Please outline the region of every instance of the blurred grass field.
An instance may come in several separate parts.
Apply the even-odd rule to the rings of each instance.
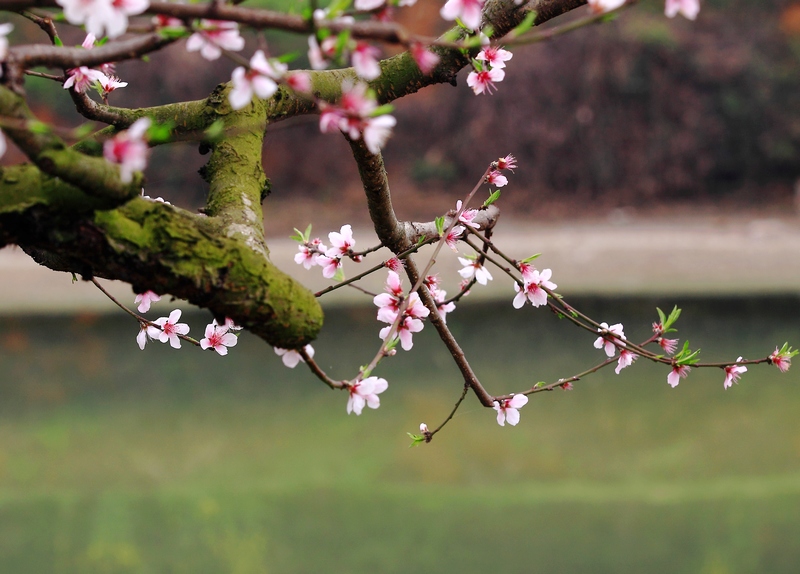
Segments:
[[[577,383],[575,391],[539,394],[524,408],[518,428],[499,428],[491,412],[469,400],[447,429],[429,445],[410,449],[408,436],[422,420],[433,426],[446,415],[460,388],[457,372],[428,329],[416,337],[414,350],[382,365],[379,373],[391,382],[379,410],[347,417],[345,393],[328,391],[301,369],[286,370],[265,344],[245,334],[228,357],[151,343],[143,353],[135,346],[136,324],[123,316],[85,316],[56,318],[10,317],[0,328],[0,562],[1,572],[489,572],[795,572],[800,561],[798,503],[800,499],[800,393],[797,374],[765,366],[752,368],[732,390],[722,391],[722,371],[695,371],[674,390],[666,384],[666,370],[640,362],[616,376],[611,370]],[[491,393],[514,390],[578,372],[599,358],[591,338],[542,311],[515,312],[508,303],[463,307],[450,322]],[[800,341],[800,300],[792,299],[687,300],[678,335],[687,335],[712,361],[764,355],[785,340]],[[343,308],[330,313],[316,354],[322,367],[365,362],[378,343],[373,308]],[[574,302],[606,322],[624,321],[629,339],[646,338],[655,305],[668,306],[672,301],[640,300],[630,303],[590,299]],[[187,320],[196,332],[207,318],[189,314]]]

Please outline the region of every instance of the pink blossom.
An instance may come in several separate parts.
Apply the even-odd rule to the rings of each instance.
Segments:
[[[367,149],[373,154],[378,154],[385,145],[392,132],[392,128],[396,125],[396,119],[390,115],[382,115],[374,118],[368,118],[364,120],[363,135]]]
[[[149,0],[57,0],[58,4],[63,7],[66,20],[72,24],[78,25],[84,24],[88,32],[98,37],[106,35],[110,38],[115,38],[126,32],[128,25],[128,16],[140,14],[149,7]]]
[[[593,12],[598,14],[614,10],[624,5],[626,0],[588,0],[588,4],[590,8]]]
[[[432,52],[423,44],[417,42],[410,45],[410,53],[422,73],[426,75],[430,73],[438,64],[441,58],[436,54]]]
[[[398,325],[395,337],[400,337],[401,347],[406,351],[410,350],[413,346],[412,334],[421,331],[424,327],[424,323],[419,319],[414,318],[410,316],[405,316]],[[391,329],[392,325],[383,328],[379,333],[379,338],[385,341]],[[416,295],[415,292],[412,296]]]
[[[146,344],[148,340],[154,338],[151,334],[152,327],[149,327],[146,323],[140,322],[140,329],[137,335],[136,339],[137,343],[141,350],[144,350]],[[159,331],[158,329],[154,329],[156,337]]]
[[[437,305],[437,309],[442,320],[446,323],[446,315],[455,310],[456,306],[454,302],[446,302],[447,298],[447,291],[438,289],[434,286],[429,286],[429,289],[433,298]]]
[[[430,433],[428,426],[424,423],[421,423],[419,427],[420,428],[420,432],[424,435],[426,435]]]
[[[151,123],[150,118],[144,117],[134,122],[128,130],[118,133],[114,138],[107,140],[104,144],[104,157],[110,162],[120,164],[120,179],[124,184],[132,181],[134,172],[143,170],[147,163],[148,146],[144,140],[144,136]]]
[[[519,409],[523,407],[528,401],[528,397],[522,394],[512,395],[511,399],[505,399],[500,402],[494,400],[493,407],[497,412],[497,421],[500,426],[505,426],[505,422],[513,426],[518,425],[520,418]]]
[[[746,372],[748,370],[746,366],[740,365],[732,365],[724,367],[725,377],[723,385],[724,389],[731,387],[733,383],[737,383],[742,373]],[[737,358],[737,363],[743,361],[741,356]]]
[[[299,252],[295,255],[294,260],[297,264],[302,264],[308,271],[312,266],[320,264],[318,260],[319,255],[325,252],[327,248],[324,244],[322,244],[319,238],[315,238],[307,244],[302,244],[298,246]]]
[[[151,19],[151,22],[158,28],[183,28],[184,24],[182,20],[172,17],[161,14],[158,14]]]
[[[114,76],[107,76],[103,75],[99,80],[103,91],[103,96],[104,100],[107,99],[108,95],[113,91],[119,88],[126,87],[129,83],[120,81],[120,79]]]
[[[246,70],[242,67],[237,67],[232,74],[232,88],[229,95],[230,106],[235,110],[242,109],[250,103],[254,94],[263,100],[272,96],[279,89],[276,80],[282,79],[287,69],[287,65],[275,60],[267,60],[263,51],[258,50],[250,60],[250,69]]]
[[[237,331],[242,330],[243,327],[235,324],[233,319],[226,317],[223,325],[220,326],[215,319],[212,322],[213,325],[217,326],[226,331]]]
[[[521,262],[517,265],[522,275],[523,281],[530,282],[534,276],[533,273],[538,270],[534,266],[527,262]]]
[[[385,285],[385,293],[378,294],[374,297],[373,302],[378,307],[377,320],[386,323],[393,323],[396,319],[403,296],[403,291],[400,276],[395,272],[389,269],[387,279]]]
[[[574,390],[574,386],[573,383],[569,382],[565,382],[560,385],[560,389],[561,388],[566,391],[570,391]]]
[[[529,273],[530,280],[526,280],[524,285],[521,289],[519,284],[515,282],[514,287],[517,293],[513,301],[513,306],[518,309],[524,305],[527,299],[535,308],[546,304],[548,295],[545,289],[554,290],[558,286],[550,281],[552,274],[551,269],[545,269],[541,273],[535,270]]]
[[[179,335],[186,335],[190,329],[187,324],[177,322],[180,318],[181,314],[181,310],[177,309],[172,311],[168,317],[161,317],[153,322],[161,328],[160,332],[152,327],[147,332],[153,339],[157,339],[163,343],[169,342],[172,347],[177,349],[181,347]]]
[[[351,58],[352,64],[358,76],[365,80],[369,81],[377,78],[381,75],[381,70],[378,59],[380,56],[380,50],[373,46],[365,42],[356,42],[355,47],[352,52]]]
[[[474,275],[476,281],[482,285],[487,285],[488,281],[493,279],[493,277],[483,264],[479,263],[477,259],[469,259],[458,257],[459,261],[464,267],[457,272],[465,279],[471,278]]]
[[[492,46],[486,46],[476,57],[477,60],[484,61],[488,63],[493,68],[503,68],[507,65],[504,63],[513,57],[512,53],[500,47]]]
[[[638,357],[638,355],[626,349],[622,349],[620,352],[620,357],[619,357],[617,366],[614,373],[619,374],[622,369],[631,365]]]
[[[428,308],[424,306],[417,292],[410,294],[408,301],[408,304],[404,314],[410,317],[419,319],[426,318],[430,312]]]
[[[608,332],[609,334],[603,334],[594,342],[594,347],[598,349],[604,349],[608,357],[614,357],[616,352],[616,347],[619,346],[624,347],[625,343],[619,340],[624,340],[625,336],[623,330],[623,326],[621,323],[610,326],[606,323],[602,322],[599,332],[603,333]],[[612,334],[617,336],[616,338],[610,335]]]
[[[666,353],[670,355],[674,353],[677,347],[678,343],[678,339],[667,339],[660,336],[657,340],[658,343]]]
[[[686,378],[691,370],[690,366],[684,365],[673,365],[672,369],[670,373],[667,378],[668,384],[674,389],[679,383],[681,378]]]
[[[457,243],[458,241],[466,230],[466,228],[460,225],[456,225],[447,233],[444,239],[448,247],[456,253],[458,253],[458,248]]]
[[[666,16],[672,18],[676,16],[679,13],[690,20],[695,20],[699,12],[700,8],[699,0],[666,0],[665,11]]]
[[[373,409],[379,408],[380,402],[378,395],[385,391],[388,387],[388,383],[385,379],[372,376],[349,385],[349,397],[347,405],[347,413],[355,412],[356,415],[360,415],[365,405]]]
[[[301,93],[310,93],[312,90],[312,83],[310,75],[304,72],[294,72],[286,76],[286,82],[289,87],[296,92]]]
[[[200,345],[203,350],[210,348],[214,350],[220,355],[225,356],[228,351],[228,347],[234,347],[238,342],[238,337],[232,333],[228,332],[227,328],[223,326],[218,326],[215,321],[205,327],[205,338],[201,339]]]
[[[152,302],[160,301],[160,296],[154,292],[150,290],[146,291],[146,292],[136,295],[134,303],[139,305],[137,308],[140,313],[145,313],[149,311]]]
[[[791,356],[789,352],[785,352],[781,353],[777,346],[775,350],[768,358],[770,363],[777,367],[781,372],[787,372],[791,365]]]
[[[323,53],[322,49],[314,35],[313,35],[308,37],[308,46],[309,44],[308,56],[309,62],[313,70],[321,70],[327,68],[328,64],[328,61],[326,57]]]
[[[517,168],[517,165],[515,156],[508,154],[507,156],[500,158],[496,161],[497,169],[503,170],[507,169],[513,172],[513,170]]]
[[[338,256],[319,255],[317,258],[317,264],[323,267],[323,277],[330,279],[334,277],[342,266],[341,260]]]
[[[448,0],[440,11],[441,17],[446,20],[451,20],[460,19],[466,27],[472,30],[476,30],[479,28],[481,19],[481,12],[484,4],[484,0]]]
[[[201,56],[205,59],[211,61],[218,59],[224,50],[233,51],[238,51],[244,48],[245,43],[239,32],[238,23],[234,22],[218,20],[209,20],[203,19],[200,23],[199,29],[189,37],[186,43],[186,48],[188,52],[200,51]]]
[[[397,257],[393,257],[384,262],[384,266],[398,274],[403,268],[403,264]]]
[[[467,84],[473,91],[477,95],[484,93],[491,94],[496,88],[495,83],[502,81],[505,75],[504,69],[495,68],[493,69],[486,69],[478,71],[473,70],[467,77]]]
[[[63,86],[64,90],[72,87],[77,93],[82,93],[96,82],[105,79],[105,75],[99,71],[82,66],[68,70],[68,77]]]
[[[353,236],[351,225],[348,224],[341,227],[340,232],[329,232],[329,239],[331,246],[325,254],[329,257],[339,257],[349,255],[355,243]]]
[[[465,209],[459,216],[459,222],[466,226],[476,229],[480,229],[480,225],[478,223],[474,222],[474,218],[478,215],[478,210],[474,209]],[[456,214],[460,211],[462,207],[462,201],[458,200],[456,204]]]
[[[296,350],[290,350],[274,347],[274,351],[276,355],[281,356],[284,365],[289,368],[294,368],[301,362],[305,362],[301,354]],[[303,349],[310,358],[313,358],[315,351],[311,345],[306,345]]]
[[[497,170],[491,170],[486,178],[486,182],[490,185],[494,185],[499,188],[504,186],[508,184],[508,179]]]

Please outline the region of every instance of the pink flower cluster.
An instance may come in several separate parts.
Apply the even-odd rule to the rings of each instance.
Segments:
[[[528,301],[535,307],[546,305],[548,296],[546,289],[553,290],[557,288],[556,284],[550,281],[552,274],[551,269],[544,269],[541,273],[532,266],[526,264],[522,274],[524,282],[522,288],[518,283],[514,282],[514,287],[517,293],[513,300],[513,306],[518,309],[524,306],[525,302]]]
[[[229,21],[203,19],[196,28],[196,32],[191,35],[186,43],[186,49],[190,52],[199,51],[201,56],[205,59],[211,61],[218,59],[221,55],[223,50],[232,51],[239,51],[244,48],[245,42],[239,32],[238,23]]]
[[[455,303],[451,301],[447,302],[447,292],[439,288],[439,278],[435,275],[430,275],[425,278],[424,284],[428,289],[437,306],[438,311],[440,316],[445,324],[447,314],[455,310]]]
[[[352,84],[346,81],[342,84],[342,97],[338,105],[321,102],[319,106],[321,111],[320,120],[320,129],[324,134],[338,129],[355,141],[363,136],[364,142],[371,153],[376,154],[383,148],[396,122],[393,116],[386,114],[374,116],[373,113],[378,113],[378,106],[373,94],[367,90],[367,85],[363,83]]]
[[[665,13],[667,17],[673,18],[679,13],[688,19],[695,20],[700,10],[700,4],[699,0],[666,0],[665,7]],[[589,7],[594,12],[599,14],[615,10],[623,6],[627,0],[588,0]]]
[[[377,320],[390,325],[380,330],[379,337],[384,340],[388,337],[393,324],[397,321],[401,306],[405,299],[400,278],[396,271],[389,270],[385,286],[385,292],[375,296],[372,302],[378,307]],[[430,312],[421,301],[417,293],[412,293],[408,298],[407,304],[394,336],[399,337],[402,348],[407,351],[413,347],[412,334],[422,330],[424,326],[422,319],[426,318]]]
[[[366,42],[353,40],[341,44],[338,36],[333,35],[326,37],[320,44],[314,34],[308,38],[308,56],[311,67],[316,70],[326,69],[332,61],[349,59],[358,77],[369,82],[381,76],[381,70],[379,60],[381,53],[379,49]]]
[[[143,170],[146,166],[149,149],[144,137],[151,123],[150,118],[142,117],[132,124],[128,130],[119,133],[104,143],[103,152],[106,160],[120,165],[120,179],[124,184],[132,181],[134,172]]]
[[[328,248],[317,238],[312,239],[304,238],[298,247],[299,251],[294,258],[295,262],[309,269],[315,265],[323,267],[323,277],[333,279],[342,267],[342,259],[347,257],[356,262],[361,262],[361,256],[354,254],[352,247],[356,244],[350,224],[341,227],[340,232],[330,232],[328,237],[332,247]]]
[[[487,46],[478,54],[473,62],[473,69],[467,77],[467,84],[474,92],[477,95],[484,93],[491,94],[496,88],[495,84],[503,80],[505,76],[505,62],[509,60],[513,57],[512,53],[500,47],[492,46]]]
[[[128,27],[128,17],[143,13],[149,6],[149,0],[55,0],[63,9],[65,18],[69,23],[77,25],[83,24],[88,32],[98,37],[106,35],[110,38],[115,38],[125,33]]]
[[[258,50],[249,61],[249,71],[240,66],[232,72],[232,88],[229,95],[229,100],[232,108],[236,111],[247,106],[255,95],[262,99],[266,99],[272,96],[278,89],[277,82],[282,80],[287,70],[287,65],[275,60],[268,60],[263,51]]]

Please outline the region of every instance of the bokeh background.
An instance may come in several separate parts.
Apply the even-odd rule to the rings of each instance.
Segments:
[[[442,420],[460,392],[460,376],[430,328],[415,336],[415,348],[379,367],[390,383],[379,410],[347,417],[345,393],[330,392],[301,368],[289,371],[263,342],[245,333],[228,357],[150,343],[143,353],[135,345],[136,323],[69,276],[39,269],[18,250],[4,249],[0,262],[0,571],[27,573],[255,573],[380,572],[795,573],[800,562],[800,392],[797,372],[753,367],[734,388],[723,392],[721,370],[698,371],[671,390],[665,369],[639,362],[619,375],[605,370],[563,391],[534,396],[516,428],[499,428],[491,413],[470,399],[432,444],[410,449],[407,433]],[[600,321],[624,322],[629,339],[647,339],[656,308],[683,307],[677,337],[688,337],[710,362],[765,356],[785,341],[800,345],[800,220],[797,215],[800,162],[800,2],[790,1],[705,0],[698,21],[666,20],[661,1],[644,1],[614,21],[516,51],[496,95],[475,97],[465,85],[433,87],[397,103],[398,129],[384,153],[400,217],[428,221],[464,196],[489,160],[513,152],[521,164],[502,196],[499,237],[521,256],[538,252],[571,302]],[[265,142],[264,165],[273,185],[264,220],[275,258],[289,270],[293,246],[280,239],[311,222],[320,234],[352,222],[360,246],[370,244],[358,175],[342,138],[319,134],[315,117],[273,125]],[[515,390],[578,373],[601,359],[590,337],[542,310],[513,311],[511,283],[498,278],[492,288],[474,292],[448,320],[490,393]],[[143,106],[202,97],[230,76],[231,62],[207,63],[178,44],[144,62],[122,63],[118,73],[132,85],[111,95],[117,105]],[[336,377],[347,377],[377,349],[379,327],[369,298],[342,297],[329,309],[316,357]],[[194,210],[203,204],[205,185],[196,173],[205,159],[192,144],[156,148],[148,173],[148,194]],[[26,80],[36,114],[61,126],[80,124],[67,95],[50,81]],[[398,15],[412,29],[432,34],[442,30],[437,1],[421,2]],[[249,51],[265,40],[273,52],[304,50],[305,38],[249,35]],[[13,42],[42,39],[36,28],[15,17]],[[194,335],[210,320],[206,313],[184,308]],[[181,303],[164,300],[149,315],[157,318]],[[128,286],[108,286],[128,304],[134,299]],[[459,277],[444,271],[445,287],[453,291]],[[66,34],[66,43],[81,43],[81,33]],[[304,281],[317,274],[290,267]],[[300,9],[295,2],[272,3],[286,10]],[[23,160],[12,148],[3,162]]]

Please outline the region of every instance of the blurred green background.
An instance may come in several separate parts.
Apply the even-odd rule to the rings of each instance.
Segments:
[[[413,350],[383,363],[377,373],[391,381],[379,410],[346,416],[346,394],[329,391],[301,367],[289,371],[264,343],[246,334],[226,358],[192,348],[176,351],[155,341],[140,353],[134,341],[138,326],[123,316],[5,317],[0,326],[0,572],[160,573],[473,572],[701,573],[796,572],[800,557],[800,424],[800,389],[796,372],[781,374],[772,366],[752,367],[734,388],[723,391],[721,369],[695,371],[674,390],[666,384],[667,370],[640,361],[617,376],[609,369],[576,384],[575,389],[533,396],[517,428],[497,426],[493,412],[469,399],[449,426],[430,444],[411,449],[406,432],[441,421],[460,391],[459,375],[429,327],[416,336]],[[602,358],[591,337],[542,310],[515,310],[508,302],[462,306],[449,321],[490,393],[517,390],[579,372]],[[681,305],[686,310],[677,327],[712,361],[764,356],[785,340],[800,341],[800,298],[765,299],[637,300],[582,299],[572,302],[602,321],[624,322],[629,339],[647,338],[656,306]],[[356,369],[379,345],[374,307],[344,307],[331,311],[317,349],[321,366]],[[199,333],[209,317],[189,313],[184,319]],[[166,314],[170,308],[161,302],[150,314]]]

